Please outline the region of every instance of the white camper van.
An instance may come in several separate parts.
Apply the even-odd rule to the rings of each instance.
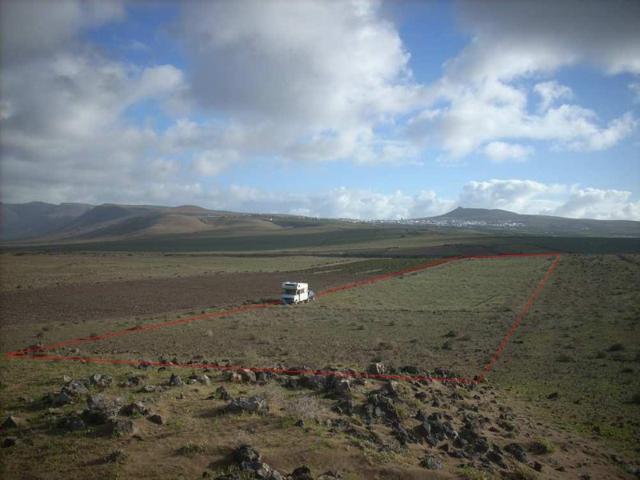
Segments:
[[[283,292],[281,298],[283,304],[295,304],[303,302],[307,302],[316,298],[313,292],[309,290],[308,283],[286,281],[282,285]]]

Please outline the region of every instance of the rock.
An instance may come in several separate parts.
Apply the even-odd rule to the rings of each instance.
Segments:
[[[2,448],[9,448],[15,446],[19,440],[15,437],[11,436],[9,437],[5,437],[2,442]]]
[[[65,391],[60,392],[55,394],[50,394],[45,397],[45,401],[50,404],[54,406],[61,406],[73,403],[73,397]]]
[[[72,377],[71,377],[67,375],[63,375],[62,379],[63,381],[63,383],[67,384],[71,382],[73,380]]]
[[[351,391],[351,384],[348,379],[334,376],[326,377],[325,389],[327,393],[335,397],[345,397],[350,395]]]
[[[386,369],[384,364],[380,362],[375,362],[371,364],[370,364],[367,369],[367,373],[374,375],[383,375],[386,373]]]
[[[495,445],[494,445],[492,450],[488,451],[486,455],[486,459],[495,464],[503,468],[507,467],[506,466],[504,462],[504,460],[499,448]]]
[[[68,431],[78,431],[86,429],[86,425],[82,418],[75,414],[71,414],[64,417],[58,422],[58,428]]]
[[[371,423],[372,420],[380,418],[390,422],[399,422],[399,415],[393,403],[393,400],[383,394],[375,392],[369,395],[367,402],[364,407],[365,415],[365,420]]]
[[[103,458],[103,462],[106,463],[121,463],[127,459],[128,455],[122,450],[119,449],[112,452]]]
[[[158,425],[163,425],[165,422],[165,418],[158,414],[154,414],[147,417],[149,421]]]
[[[142,392],[147,393],[151,393],[155,391],[156,391],[156,387],[152,385],[146,385],[142,388]]]
[[[432,470],[438,470],[443,468],[443,466],[442,462],[438,457],[431,455],[427,455],[420,463],[421,466],[427,469]]]
[[[237,372],[233,371],[228,371],[225,376],[225,380],[234,383],[241,383],[243,380],[242,376]]]
[[[327,377],[323,376],[315,375],[311,375],[307,376],[301,376],[299,380],[299,384],[303,387],[316,391],[320,391],[326,388],[327,381]]]
[[[240,369],[238,372],[241,377],[242,381],[249,383],[256,383],[256,374],[252,370],[246,369]]]
[[[515,458],[520,462],[527,462],[527,454],[524,448],[520,444],[512,443],[503,448],[504,450],[511,454]]]
[[[215,398],[217,398],[225,401],[229,401],[231,398],[231,396],[224,386],[219,386],[216,390],[214,394]]]
[[[415,443],[416,441],[415,437],[408,432],[399,422],[394,422],[392,425],[393,433],[394,437],[398,440],[401,445],[406,445],[409,443]]]
[[[182,386],[184,383],[180,376],[176,375],[177,374],[172,374],[168,382],[169,386]]]
[[[90,384],[102,388],[106,388],[110,386],[113,382],[113,378],[109,375],[96,373],[90,376],[89,379]]]
[[[434,412],[425,419],[423,421],[421,425],[416,429],[418,434],[428,442],[431,446],[435,446],[440,442],[448,438],[454,440],[458,438],[458,433],[453,428],[449,421],[443,421],[441,413]]]
[[[125,436],[132,435],[138,432],[138,430],[135,424],[132,420],[128,419],[116,418],[110,418],[107,423],[107,431],[110,435],[119,436]]]
[[[226,410],[233,413],[240,413],[244,412],[251,413],[264,413],[268,412],[268,405],[266,400],[263,396],[255,395],[257,396],[245,397],[241,397],[231,400],[227,406]]]
[[[295,426],[300,428],[304,428],[305,426],[304,420],[302,419],[298,419],[300,420],[296,421]]]
[[[313,476],[312,476],[310,468],[306,466],[300,466],[293,471],[290,476],[290,480],[313,480]]]
[[[23,423],[22,420],[12,415],[7,417],[0,427],[0,428],[5,429],[10,429],[17,428]]]
[[[61,389],[61,393],[65,393],[70,396],[75,397],[86,394],[89,392],[87,387],[83,381],[73,380],[70,382]]]
[[[261,462],[262,458],[261,454],[257,450],[252,447],[248,445],[243,445],[235,451],[233,455],[235,460],[240,464],[244,462]]]
[[[122,407],[119,413],[122,415],[129,416],[140,415],[144,416],[148,414],[150,410],[141,402],[134,402],[129,404]]]
[[[119,398],[111,399],[105,397],[101,394],[92,395],[87,398],[87,406],[82,415],[83,419],[90,424],[104,424],[111,418],[117,416],[121,407],[121,401]]]

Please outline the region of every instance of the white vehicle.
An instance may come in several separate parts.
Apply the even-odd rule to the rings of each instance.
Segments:
[[[315,293],[309,289],[308,283],[304,283],[287,281],[282,284],[283,292],[281,298],[283,304],[295,304],[304,302],[305,303],[311,300],[315,300]]]

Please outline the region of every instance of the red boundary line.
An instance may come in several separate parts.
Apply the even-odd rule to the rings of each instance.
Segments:
[[[242,306],[183,318],[175,320],[148,324],[89,337],[80,337],[42,346],[30,347],[4,354],[11,359],[50,361],[70,361],[86,363],[140,366],[169,366],[183,368],[228,371],[247,370],[256,372],[290,375],[310,375],[409,381],[419,381],[470,384],[482,382],[498,361],[513,335],[520,325],[543,290],[547,282],[553,273],[560,259],[560,253],[529,253],[527,254],[511,254],[464,256],[448,257],[401,270],[371,277],[340,286],[327,289],[318,293],[319,297],[420,271],[459,260],[490,259],[516,257],[554,257],[553,261],[540,281],[518,314],[480,374],[472,378],[443,376],[375,374],[353,371],[291,369],[284,368],[250,367],[230,365],[186,363],[182,364],[124,359],[55,355],[45,352],[68,346],[94,342],[139,332],[143,332],[190,323],[197,321],[228,316],[247,311],[269,308],[281,304],[277,300],[256,304]]]

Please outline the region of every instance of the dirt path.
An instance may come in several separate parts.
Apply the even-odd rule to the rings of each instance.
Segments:
[[[317,290],[347,283],[365,277],[367,273],[338,271],[329,273],[292,272],[258,273],[221,273],[208,275],[176,278],[104,282],[97,284],[60,286],[0,293],[0,307],[3,325],[53,321],[99,320],[152,315],[168,312],[228,305],[269,298],[278,298],[280,283],[291,278],[304,278]]]

